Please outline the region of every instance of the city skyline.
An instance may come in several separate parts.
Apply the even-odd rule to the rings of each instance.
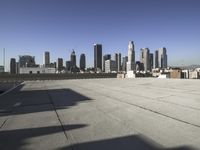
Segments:
[[[165,47],[161,48],[160,48],[154,52],[154,53],[159,52],[159,58],[158,58],[152,53],[150,53],[151,51],[147,48],[141,48],[140,51],[140,60],[135,60],[135,58],[134,41],[129,41],[128,46],[128,50],[127,55],[123,56],[128,58],[129,56],[129,61],[133,63],[132,66],[133,64],[132,68],[129,64],[129,70],[135,70],[135,66],[137,61],[142,62],[140,63],[146,64],[147,62],[151,64],[150,69],[146,69],[150,71],[153,68],[166,68],[168,67],[167,63],[167,51]],[[122,60],[121,53],[107,54],[102,55],[102,44],[94,44],[94,61],[95,59],[93,66],[87,67],[86,66],[86,57],[84,53],[81,53],[79,59],[79,63],[80,69],[87,68],[98,68],[102,71],[104,71],[105,60],[111,59],[115,61],[116,65],[116,69],[117,71],[121,71],[122,64]],[[35,56],[27,55],[18,55],[19,59],[14,58],[10,58],[10,60],[15,59],[16,62],[21,62],[20,58],[23,58],[22,66],[20,67],[25,67],[26,66],[25,62],[29,61],[33,61],[31,63],[33,62],[34,67],[47,67],[45,68],[51,67],[49,68],[55,67],[55,63],[57,66],[58,64],[59,59],[62,59],[62,63],[61,63],[63,67],[67,67],[67,64],[64,63],[71,62],[71,66],[77,67],[78,61],[76,60],[76,56],[75,51],[73,48],[70,57],[70,59],[66,59],[66,60],[61,57],[56,60],[51,61],[51,55],[49,51],[44,51],[43,54],[43,62],[40,64],[35,61]],[[148,49],[148,53],[145,57],[146,61],[145,62],[141,59],[141,55],[143,59],[144,57],[142,52],[141,54],[141,50],[145,49],[143,50]],[[160,65],[153,65],[158,61]],[[157,60],[161,60],[161,56],[163,61],[162,63]],[[163,50],[164,48],[164,53],[166,56],[163,56]],[[10,67],[11,65],[11,60],[10,62]],[[96,66],[101,66],[100,68]],[[32,67],[33,66],[29,66],[27,67]],[[81,64],[82,62],[82,66],[81,68]]]
[[[69,60],[72,49],[75,49],[78,61],[81,53],[85,53],[87,61],[87,67],[92,67],[94,62],[93,57],[93,43],[102,43],[102,55],[107,54],[121,53],[122,57],[127,56],[127,45],[128,41],[133,40],[135,45],[135,51],[136,61],[140,60],[140,49],[146,47],[152,52],[162,47],[166,47],[168,51],[168,65],[180,65],[200,64],[200,47],[199,43],[200,35],[200,22],[198,18],[200,13],[199,7],[200,3],[198,0],[193,0],[189,1],[185,0],[165,1],[151,0],[133,1],[129,0],[121,1],[95,1],[87,0],[83,2],[75,1],[54,0],[44,1],[28,1],[21,0],[17,1],[7,0],[0,0],[0,15],[1,19],[0,36],[0,65],[3,65],[3,48],[6,48],[6,70],[9,69],[10,58],[18,58],[18,55],[30,55],[35,57],[37,63],[42,64],[43,60],[42,53],[48,50],[51,54],[51,61],[55,61],[57,58],[62,57],[64,61]]]

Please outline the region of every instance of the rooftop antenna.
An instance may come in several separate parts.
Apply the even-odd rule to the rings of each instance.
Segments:
[[[4,71],[5,73],[5,47],[3,50],[3,61]]]

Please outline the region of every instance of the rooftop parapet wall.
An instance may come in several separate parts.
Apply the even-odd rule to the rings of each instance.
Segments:
[[[15,75],[1,74],[0,77],[0,81],[19,81],[36,80],[53,80],[74,79],[83,79],[100,78],[117,78],[117,74],[115,73],[109,73],[111,74],[103,73],[87,73],[83,74],[23,74]]]

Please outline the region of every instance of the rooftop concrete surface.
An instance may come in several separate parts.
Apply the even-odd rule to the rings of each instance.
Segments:
[[[31,149],[82,150],[108,150],[113,149],[122,150],[131,150],[136,149],[141,150],[151,149],[149,150],[160,149],[167,150],[171,149],[176,150],[187,150],[200,149],[200,80],[157,79],[149,78],[138,78],[134,79],[97,79],[46,81],[27,81],[23,83],[15,89],[7,93],[0,96],[0,150],[21,149]]]
[[[16,81],[3,81],[5,82],[0,81],[0,95],[6,91],[10,89],[15,87],[21,83],[22,82]]]

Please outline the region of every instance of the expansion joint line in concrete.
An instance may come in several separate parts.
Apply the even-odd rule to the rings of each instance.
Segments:
[[[156,101],[163,102],[171,104],[185,108],[188,108],[200,111],[200,109],[195,107],[190,106],[186,106],[184,105],[171,102],[170,102],[162,99],[167,98],[174,96],[173,94],[172,94],[165,96],[154,98],[150,98],[146,96],[135,94],[137,96],[144,97],[142,98],[154,100]],[[129,92],[123,91],[123,93],[127,93],[125,94],[130,95],[130,93]],[[119,90],[114,90],[119,92],[121,91]]]
[[[130,103],[126,102],[126,103],[134,106],[148,111],[155,113],[159,115],[164,116],[171,119],[184,123],[190,125],[200,128],[200,125],[197,125],[183,120],[170,116],[159,112],[151,109],[146,108],[142,106]]]
[[[53,101],[51,95],[50,95],[48,90],[46,90],[47,94],[51,104],[52,105],[57,117],[63,131],[66,138],[70,143],[71,149],[74,150],[72,143],[71,145],[70,139],[65,131],[64,125],[63,124],[58,113]]]
[[[5,119],[1,126],[0,125],[0,129],[4,126],[8,119]]]
[[[159,112],[145,107],[135,104],[127,102],[121,101],[121,100],[116,98],[118,102],[119,100],[120,102],[135,106],[136,107],[140,108],[144,110],[149,111],[162,116],[175,120],[186,124],[194,126],[200,128],[200,125],[194,124],[180,119],[167,115]],[[109,97],[107,96],[103,95],[106,97]]]
[[[113,100],[123,103],[131,105],[144,110],[157,114],[171,119],[181,122],[186,124],[200,128],[200,125],[194,124],[180,119],[167,115],[151,109],[145,107],[135,104],[123,101],[118,98],[114,97],[116,98],[114,99]],[[102,95],[103,96],[108,98],[112,98],[112,97],[105,95],[92,89],[82,88],[84,87],[77,86],[77,87],[88,90],[89,91],[93,91],[95,94],[95,92]]]

